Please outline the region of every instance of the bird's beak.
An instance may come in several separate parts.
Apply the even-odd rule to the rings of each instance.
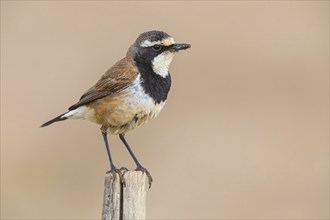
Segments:
[[[184,50],[190,48],[191,46],[190,44],[180,43],[176,43],[172,45],[170,49],[171,51],[175,51],[175,52],[180,50]]]

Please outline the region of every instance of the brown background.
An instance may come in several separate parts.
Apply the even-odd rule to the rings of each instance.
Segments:
[[[329,60],[329,1],[280,1],[158,2],[91,2],[87,1],[55,2],[1,1],[1,217],[5,219],[16,218],[96,219],[100,217],[102,204],[104,174],[108,168],[106,151],[97,125],[83,121],[66,121],[41,130],[39,124],[63,112],[116,61],[125,55],[127,48],[141,32],[154,29],[164,30],[174,36],[177,42],[192,43],[192,49],[178,54],[171,67],[173,85],[166,107],[157,119],[146,125],[126,135],[141,163],[149,169],[155,180],[152,188],[148,193],[148,219],[173,218],[271,218],[320,219],[329,217],[329,144],[328,140]],[[133,169],[134,164],[117,137],[111,136],[110,140],[115,163]]]

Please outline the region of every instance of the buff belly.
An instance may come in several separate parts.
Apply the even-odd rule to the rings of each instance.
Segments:
[[[102,125],[102,130],[112,134],[119,134],[124,133],[144,124],[151,119],[156,117],[163,107],[165,103],[164,102],[156,104],[151,100],[145,100],[137,99],[133,96],[123,96],[111,97],[107,97],[90,104],[87,107],[89,113],[85,115],[85,119],[89,120],[98,124]],[[149,103],[146,105],[146,101]]]

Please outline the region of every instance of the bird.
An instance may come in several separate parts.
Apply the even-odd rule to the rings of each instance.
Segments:
[[[180,51],[188,49],[192,45],[185,43],[176,43],[173,37],[165,32],[157,30],[151,30],[143,33],[139,35],[133,44],[129,47],[125,57],[121,59],[103,74],[99,80],[82,95],[77,103],[68,108],[66,112],[42,124],[41,128],[57,122],[69,119],[83,119],[101,125],[100,129],[107,152],[110,164],[110,173],[119,175],[121,182],[125,184],[122,172],[122,168],[118,169],[114,164],[110,150],[108,139],[108,134],[114,135],[118,135],[120,139],[130,154],[136,165],[136,170],[141,171],[147,174],[150,188],[153,180],[151,175],[147,169],[143,167],[132,151],[125,137],[126,133],[146,123],[150,120],[156,117],[163,108],[166,102],[171,85],[171,77],[169,68],[175,54]]]

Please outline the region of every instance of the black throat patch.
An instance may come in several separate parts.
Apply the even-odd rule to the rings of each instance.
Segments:
[[[169,73],[165,78],[155,73],[152,68],[152,64],[150,63],[146,63],[141,60],[137,59],[135,59],[136,64],[141,75],[142,81],[142,86],[147,94],[158,104],[167,99],[167,96],[170,89],[171,83],[171,78]]]

